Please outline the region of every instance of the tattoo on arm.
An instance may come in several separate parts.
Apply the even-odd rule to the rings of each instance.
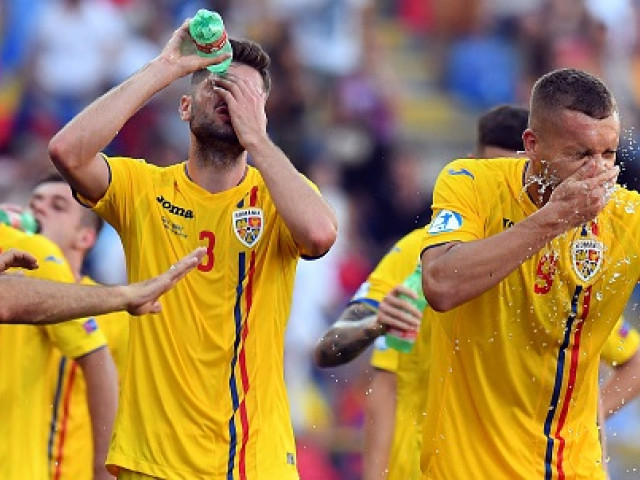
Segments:
[[[342,365],[352,360],[365,350],[377,337],[385,333],[385,329],[376,323],[377,312],[375,308],[363,303],[354,303],[346,308],[340,317],[318,343],[315,350],[315,360],[317,365],[322,368]]]

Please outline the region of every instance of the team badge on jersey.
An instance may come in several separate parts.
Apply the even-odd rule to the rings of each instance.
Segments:
[[[92,317],[83,322],[83,328],[87,334],[89,334],[99,329],[96,320]]]
[[[581,238],[573,241],[571,245],[571,263],[574,270],[579,279],[584,282],[588,282],[594,278],[601,268],[603,261],[603,243],[593,238]]]
[[[263,229],[263,213],[261,209],[253,207],[243,209],[235,210],[232,215],[233,227],[236,236],[241,243],[248,247],[253,247],[260,239]]]
[[[432,221],[427,232],[430,234],[436,234],[450,232],[457,230],[462,227],[463,221],[462,217],[459,213],[448,210],[441,210]]]

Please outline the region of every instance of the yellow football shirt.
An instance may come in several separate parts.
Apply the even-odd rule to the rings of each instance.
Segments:
[[[294,440],[283,376],[283,337],[289,313],[296,266],[300,253],[288,229],[279,215],[259,171],[249,165],[244,179],[235,187],[213,195],[188,179],[184,163],[162,168],[134,159],[110,158],[111,182],[103,198],[93,208],[119,232],[125,251],[129,279],[132,283],[158,274],[199,245],[207,247],[207,254],[198,268],[162,297],[163,312],[157,317],[136,319],[130,326],[130,348],[114,433],[107,462],[113,472],[120,467],[155,476],[176,479],[225,479],[260,478],[297,479]]]
[[[401,353],[386,346],[385,337],[380,337],[375,341],[371,359],[372,366],[395,373],[397,377],[396,405],[394,434],[388,464],[388,480],[414,480],[420,478],[420,455],[423,415],[426,404],[428,373],[430,365],[429,347],[430,339],[430,327],[427,322],[423,322],[413,349],[408,353]],[[370,305],[377,309],[378,305],[393,288],[404,281],[415,269],[426,234],[425,228],[414,230],[398,241],[379,263],[354,296],[351,303],[360,302]]]
[[[92,428],[86,393],[86,385],[82,371],[74,360],[58,354],[51,363],[51,376],[55,379],[54,388],[51,393],[51,401],[54,421],[50,426],[47,448],[50,465],[49,470],[51,480],[91,480],[93,476],[93,447]],[[121,379],[124,373],[128,343],[129,315],[126,311],[119,311],[90,318],[95,321],[105,335],[109,349]],[[93,280],[85,276],[80,282],[86,285],[96,285]]]
[[[449,312],[428,314],[432,328],[432,362],[421,463],[424,478],[476,478],[479,472],[490,479],[541,478],[604,479],[598,431],[596,424],[599,358],[603,345],[619,318],[640,274],[639,250],[640,216],[632,213],[640,203],[640,194],[619,188],[597,218],[554,239],[496,286]],[[472,241],[498,234],[537,210],[522,186],[526,160],[499,159],[491,160],[458,160],[443,168],[434,189],[433,219],[428,229],[425,248],[451,241]]]
[[[601,354],[601,359],[610,366],[615,366],[623,364],[630,360],[632,356],[636,353],[640,345],[640,335],[638,331],[622,318],[621,318],[614,328],[604,345]]]
[[[82,356],[105,345],[104,335],[91,319],[82,319],[48,326],[0,325],[0,410],[3,414],[0,424],[0,438],[4,439],[0,448],[0,470],[3,478],[16,479],[45,480],[49,478],[46,446],[48,428],[53,419],[49,389],[53,379],[48,375],[50,362],[60,351],[70,358]],[[73,275],[58,247],[41,235],[30,235],[0,224],[0,249],[18,248],[27,251],[37,258],[39,265],[37,270],[25,272],[28,276],[63,282],[74,282]]]

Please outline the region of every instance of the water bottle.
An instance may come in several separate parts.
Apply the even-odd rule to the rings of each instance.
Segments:
[[[417,294],[418,298],[414,299],[406,295],[401,295],[401,297],[411,303],[422,313],[428,304],[423,294],[422,287],[422,272],[421,265],[419,262],[416,268],[404,281],[403,285]],[[404,331],[394,328],[390,328],[385,337],[387,346],[401,352],[406,353],[412,349],[417,337],[417,331]]]
[[[29,234],[33,234],[39,232],[39,224],[31,212],[25,211],[18,213],[11,211],[0,209],[0,223],[5,224]]]
[[[227,35],[222,18],[217,12],[204,9],[200,9],[192,19],[189,24],[189,32],[196,46],[198,55],[205,57],[211,57],[226,53],[232,54],[232,48]],[[214,73],[221,74],[227,70],[232,61],[230,57],[222,63],[208,66],[207,68]]]

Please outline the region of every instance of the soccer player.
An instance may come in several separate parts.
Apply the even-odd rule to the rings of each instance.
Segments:
[[[47,428],[50,416],[50,397],[47,371],[59,351],[76,360],[85,377],[91,384],[88,395],[96,442],[108,442],[108,434],[113,421],[113,413],[109,411],[109,405],[115,409],[116,385],[112,380],[112,361],[105,347],[104,334],[93,325],[89,319],[85,318],[47,326],[0,325],[0,405],[5,414],[0,425],[0,437],[11,440],[0,445],[0,470],[6,478],[24,478],[43,480],[49,478],[46,452]],[[39,266],[36,270],[26,270],[24,274],[42,279],[73,283],[74,279],[69,266],[59,248],[42,235],[29,235],[1,223],[0,228],[0,248],[4,250],[19,249],[29,252],[32,257],[28,267]],[[69,293],[61,288],[51,288],[51,284],[36,284],[12,274],[2,273],[0,280],[4,281],[2,296],[11,292],[11,287],[20,286],[24,288],[12,294],[25,302],[42,302],[29,305],[21,312],[10,311],[9,315],[21,315],[34,322],[59,317],[70,305],[68,299],[55,297],[54,306],[49,298],[41,298],[48,293]],[[121,305],[130,292],[112,291]],[[106,469],[96,470],[95,478],[109,478]],[[45,305],[51,306],[51,311],[40,315],[34,314]],[[89,298],[78,303],[91,306],[94,300]],[[85,294],[96,297],[96,291],[85,290]],[[136,307],[149,311],[147,306],[141,304]],[[125,305],[135,307],[129,298]],[[112,300],[107,300],[107,304],[113,306]],[[15,259],[9,263],[15,265]]]
[[[522,152],[523,146],[522,135],[528,124],[529,113],[527,108],[513,105],[502,104],[490,109],[482,114],[478,119],[477,125],[476,146],[474,154],[475,158],[497,158],[501,157],[510,158],[518,157]]]
[[[49,437],[47,443],[51,480],[91,480],[94,470],[103,470],[108,448],[108,436],[104,445],[94,445],[92,439],[92,425],[88,407],[87,384],[75,360],[59,354],[51,363],[50,374],[53,381],[50,402],[52,406]],[[88,285],[95,285],[94,281],[82,274],[82,267],[86,256],[95,243],[102,225],[102,219],[95,213],[76,202],[66,181],[56,172],[39,181],[31,195],[29,207],[41,227],[41,233],[58,245],[70,266],[76,282]],[[103,331],[119,378],[123,376],[128,342],[129,316],[124,310],[90,318]],[[109,408],[104,401],[100,408]]]
[[[198,264],[204,254],[204,248],[191,253],[160,275],[149,280],[135,284],[120,286],[88,286],[50,281],[17,275],[1,273],[10,268],[22,268],[32,270],[38,269],[37,258],[26,252],[12,248],[0,254],[0,323],[21,324],[50,324],[93,315],[100,315],[124,309],[133,315],[156,313],[160,310],[158,298]]]
[[[422,255],[424,292],[432,310],[432,358],[421,461],[423,478],[470,478],[480,472],[492,478],[604,478],[596,419],[599,358],[603,344],[615,326],[640,275],[636,238],[640,232],[639,216],[631,212],[640,195],[615,185],[619,170],[615,163],[621,125],[613,95],[599,79],[580,70],[560,69],[542,76],[534,85],[531,96],[529,126],[523,136],[527,159],[456,160],[444,168],[436,181],[432,217]]]
[[[383,258],[355,294],[349,304],[317,345],[314,354],[316,364],[321,367],[341,365],[353,359],[375,340],[374,352],[371,361],[374,368],[366,401],[365,438],[363,453],[363,480],[390,478],[409,480],[419,477],[418,444],[421,422],[418,413],[424,410],[426,378],[429,366],[428,337],[429,339],[429,324],[420,325],[422,313],[400,295],[406,295],[415,298],[415,294],[400,283],[415,269],[425,234],[424,228],[413,231],[396,243]],[[411,353],[402,354],[387,347],[383,335],[391,326],[405,331],[421,329]]]
[[[351,360],[374,341],[374,347],[371,359],[373,370],[366,405],[363,480],[386,478],[390,480],[410,480],[420,478],[419,455],[427,392],[430,360],[430,326],[427,315],[422,323],[414,350],[406,355],[388,348],[382,336],[390,325],[388,318],[400,318],[407,314],[412,315],[410,304],[395,296],[394,290],[412,272],[415,259],[419,256],[425,233],[423,229],[417,229],[398,241],[382,260],[356,293],[343,313],[319,342],[315,351],[316,364],[322,367],[341,365]],[[500,105],[484,113],[478,120],[477,144],[473,156],[477,158],[507,157],[516,159],[523,148],[522,135],[528,124],[528,109],[510,105]],[[617,371],[602,391],[609,404],[620,405],[623,395],[628,402],[631,395],[640,385],[633,373],[636,358],[640,358],[638,351],[638,332],[621,321],[606,341],[602,358]],[[397,328],[414,328],[415,322],[394,323]],[[626,368],[628,361],[632,369]]]
[[[226,60],[226,54],[211,58],[199,57],[188,33],[188,19],[172,35],[161,54],[128,79],[91,104],[51,139],[49,150],[53,162],[77,192],[80,200],[89,205],[118,231],[124,244],[129,279],[133,281],[159,271],[199,244],[208,251],[196,274],[167,294],[161,320],[130,324],[130,346],[119,408],[107,462],[110,471],[122,479],[155,477],[174,478],[263,478],[297,479],[295,448],[283,378],[283,336],[290,307],[296,263],[300,256],[312,258],[324,255],[335,241],[337,227],[334,215],[327,203],[266,135],[265,103],[270,86],[269,58],[259,45],[247,40],[231,40],[234,61],[224,75],[215,75],[204,67]],[[186,162],[163,168],[129,158],[107,157],[100,152],[110,143],[125,122],[156,93],[185,75],[192,74],[190,90],[181,98],[180,116],[190,127],[190,146]]]
[[[625,405],[628,404],[640,394],[640,333],[627,322],[621,319],[612,333],[613,341],[608,340],[602,351],[602,358],[613,370],[608,381],[601,387],[601,395],[605,420],[618,411]]]

